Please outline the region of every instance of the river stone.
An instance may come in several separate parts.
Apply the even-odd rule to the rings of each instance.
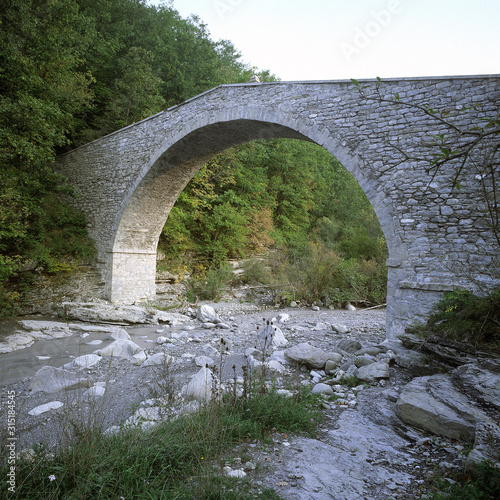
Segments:
[[[268,361],[262,361],[251,355],[247,357],[247,364],[254,373],[263,376],[278,375],[286,372],[286,369],[281,362],[275,359],[271,359]]]
[[[278,350],[280,351],[274,351],[269,358],[269,361],[273,361],[271,360],[277,361],[283,365],[285,365],[288,363],[287,362],[284,351]]]
[[[341,334],[345,334],[349,332],[351,330],[346,326],[342,324],[334,323],[331,326],[332,330],[337,333]]]
[[[357,351],[362,347],[360,343],[356,340],[347,339],[343,339],[338,342],[337,347],[338,348],[349,353],[353,353]]]
[[[107,356],[120,357],[126,359],[135,365],[141,365],[146,359],[146,355],[140,346],[139,346],[130,340],[123,340],[120,339],[116,340],[108,346],[96,352],[98,354],[102,356]]]
[[[278,327],[274,327],[274,333],[272,343],[273,347],[281,347],[287,344],[288,344],[288,340],[286,339],[282,330]]]
[[[262,351],[259,350],[254,347],[250,347],[246,349],[245,350],[244,355],[248,357],[253,356],[253,357],[261,359],[263,356],[263,355]]]
[[[51,410],[60,408],[61,407],[65,405],[61,402],[57,401],[53,401],[36,407],[28,412],[29,415],[34,416],[38,416],[46,412]]]
[[[64,390],[71,390],[81,388],[89,388],[92,384],[91,380],[83,377],[77,373],[61,368],[57,368],[50,366],[45,366],[36,372],[30,383],[29,390],[34,393],[41,391],[52,393]]]
[[[106,388],[104,383],[98,383],[86,391],[84,392],[83,397],[91,398],[98,397],[103,397],[106,391]]]
[[[471,404],[467,398],[454,387],[450,376],[445,374],[415,378],[404,387],[395,406],[395,411],[399,418],[408,424],[425,430],[434,434],[440,435],[454,439],[464,438],[470,442],[474,441],[476,424],[482,421],[490,421],[486,414]]]
[[[208,305],[203,305],[198,308],[197,313],[197,318],[200,322],[205,323],[212,323],[217,324],[221,321],[218,315],[215,311],[214,308]]]
[[[335,371],[340,365],[342,361],[343,358],[341,354],[329,352],[331,353],[328,353],[328,359],[325,364],[324,370],[327,375],[332,375]]]
[[[281,374],[287,371],[284,365],[279,361],[275,359],[271,359],[267,362],[267,366],[272,373],[276,373]]]
[[[376,356],[380,354],[382,350],[376,347],[366,347],[360,349],[354,353],[357,356],[361,356],[367,354],[371,356]]]
[[[137,306],[121,306],[108,304],[92,303],[66,303],[62,304],[65,315],[70,318],[86,322],[108,322],[138,324],[158,324],[157,318],[152,314],[148,312],[145,308]]]
[[[495,463],[495,465],[500,471],[500,427],[492,422],[477,422],[474,445],[473,449],[467,457],[465,468],[465,472],[475,476],[481,475],[479,466],[486,460]]]
[[[107,338],[110,340],[130,340],[131,338],[127,331],[123,329],[119,328],[121,329],[117,329],[111,333],[111,335]]]
[[[155,316],[158,321],[162,323],[166,323],[171,326],[177,326],[191,320],[191,318],[186,315],[178,313],[174,313],[162,311],[157,311]]]
[[[213,381],[214,381],[212,370],[203,366],[193,377],[189,383],[183,387],[182,392],[183,396],[188,399],[191,398],[198,400],[210,400],[212,396]]]
[[[195,357],[195,364],[200,367],[206,367],[210,368],[215,366],[215,361],[211,358],[207,356],[199,356]]]
[[[457,368],[451,373],[455,380],[463,387],[474,392],[475,396],[482,401],[490,404],[500,410],[500,374],[488,370],[481,367],[476,364],[467,364]]]
[[[101,341],[103,340],[97,339],[90,341],[85,344],[90,345],[92,346],[95,345],[99,345],[103,342]]]
[[[331,395],[335,394],[331,386],[323,383],[319,383],[315,385],[314,385],[311,392],[314,394],[319,394]]]
[[[354,374],[357,378],[366,382],[372,382],[377,381],[381,379],[385,379],[389,378],[390,374],[389,369],[389,365],[384,361],[378,361],[370,364],[366,366],[363,366],[354,371]]]
[[[149,357],[142,363],[141,367],[155,366],[160,365],[164,365],[171,364],[175,359],[174,357],[162,352],[159,352]]]
[[[277,318],[278,318],[279,323],[284,323],[290,320],[290,315],[287,313],[280,313]]]
[[[367,355],[362,355],[360,356],[356,356],[355,360],[354,358],[354,363],[357,368],[361,368],[361,367],[370,365],[376,361],[376,359],[371,356]]]
[[[285,350],[285,356],[290,361],[301,365],[305,365],[310,368],[323,369],[328,358],[328,353],[307,343],[301,343],[297,345]]]
[[[76,368],[77,369],[85,368],[89,368],[100,362],[102,358],[95,354],[86,354],[88,355],[83,355],[76,358],[71,361],[71,362],[64,365],[63,368],[68,369]]]

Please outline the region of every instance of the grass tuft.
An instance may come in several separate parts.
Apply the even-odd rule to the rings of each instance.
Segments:
[[[241,499],[252,498],[279,498],[270,490],[257,493],[245,481],[224,477],[222,473],[226,455],[235,444],[266,438],[267,434],[274,431],[300,433],[314,435],[317,423],[322,421],[322,414],[318,406],[318,398],[305,389],[290,397],[280,394],[272,388],[265,394],[255,392],[246,398],[208,401],[202,404],[199,410],[162,423],[146,431],[135,429],[123,429],[118,433],[109,436],[95,428],[90,432],[74,432],[70,442],[51,453],[44,445],[37,446],[32,455],[19,459],[16,465],[16,493],[11,498],[26,499],[70,499],[145,498]],[[0,463],[0,473],[7,476],[9,464],[3,459]]]

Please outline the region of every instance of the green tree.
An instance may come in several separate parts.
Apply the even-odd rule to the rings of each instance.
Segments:
[[[113,98],[108,104],[107,111],[98,122],[101,133],[110,132],[127,126],[155,114],[165,107],[166,101],[160,94],[163,81],[155,75],[151,66],[152,54],[141,48],[131,47],[127,52],[118,62],[120,74],[115,80],[112,86]]]
[[[40,244],[45,238],[47,217],[43,206],[49,195],[59,184],[63,190],[63,180],[58,178],[50,168],[56,149],[69,144],[69,137],[77,125],[75,114],[91,107],[92,96],[89,90],[92,78],[82,67],[82,61],[88,46],[87,30],[92,32],[92,23],[80,13],[75,1],[57,0],[42,2],[31,0],[5,0],[0,14],[0,183],[2,190],[0,197],[0,216],[2,224],[0,235],[0,276],[6,277],[16,271],[23,261],[40,258]]]

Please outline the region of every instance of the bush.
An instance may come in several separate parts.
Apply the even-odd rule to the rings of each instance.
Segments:
[[[500,498],[500,470],[490,463],[484,461],[479,467],[479,476],[475,478],[465,477],[458,481],[452,485],[442,480],[438,482],[437,486],[441,491],[433,495],[433,500],[491,500]]]
[[[210,269],[207,271],[203,271],[191,279],[188,283],[188,296],[191,300],[197,298],[201,300],[220,300],[223,294],[225,288],[234,277],[231,269],[228,264],[224,264],[220,267],[215,269]]]
[[[500,289],[493,291],[490,295],[483,297],[477,296],[466,290],[456,289],[455,291],[446,293],[443,298],[436,305],[426,324],[417,328],[425,335],[434,334],[458,341],[500,346]]]
[[[328,304],[333,304],[339,307],[343,306],[346,302],[359,303],[380,304],[385,302],[387,273],[385,264],[379,264],[375,259],[367,260],[363,258],[344,260],[334,251],[326,248],[323,244],[310,242],[304,251],[297,255],[295,251],[291,254],[286,251],[274,259],[272,265],[276,281],[284,285],[277,292],[280,297],[287,296],[295,300],[303,300],[309,303],[320,300]]]
[[[253,258],[245,261],[242,266],[244,271],[241,280],[246,283],[250,283],[269,284],[272,282],[272,278],[271,273],[264,260],[257,258]]]

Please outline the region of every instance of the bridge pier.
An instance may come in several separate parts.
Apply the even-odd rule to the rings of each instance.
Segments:
[[[134,251],[121,251],[109,252],[105,272],[105,297],[113,303],[131,303],[146,299],[155,295],[156,291],[155,277],[156,273],[156,253],[145,251],[136,250]]]

